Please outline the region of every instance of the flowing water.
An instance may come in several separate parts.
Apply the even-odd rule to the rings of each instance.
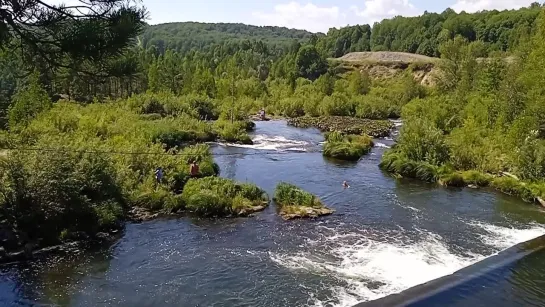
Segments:
[[[316,129],[300,129],[289,127],[282,121],[258,122],[253,137],[255,144],[250,146],[218,144],[213,148],[223,176],[255,183],[272,195],[278,181],[290,181],[319,196],[327,205],[336,210],[334,215],[315,220],[284,221],[276,215],[274,204],[254,217],[231,219],[166,219],[127,225],[123,237],[109,248],[46,261],[7,266],[0,269],[0,305],[31,305],[35,303],[65,306],[349,306],[381,297],[450,273],[483,259],[513,245],[545,233],[545,215],[539,208],[490,191],[463,189],[447,189],[415,181],[395,180],[378,169],[381,153],[393,144],[393,139],[380,139],[371,153],[356,163],[341,163],[322,158],[323,137]],[[519,306],[529,300],[545,305],[544,291],[529,277],[532,265],[517,274],[516,282],[534,290],[513,299],[513,306]],[[351,187],[345,190],[341,186],[346,179]]]

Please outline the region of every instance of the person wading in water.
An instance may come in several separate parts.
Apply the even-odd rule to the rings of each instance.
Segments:
[[[199,175],[199,167],[196,161],[193,161],[190,166],[190,176],[193,178],[197,178]]]

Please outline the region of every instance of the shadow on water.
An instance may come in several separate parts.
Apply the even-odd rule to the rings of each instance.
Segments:
[[[107,248],[106,250],[96,250],[69,256],[50,258],[46,260],[4,266],[0,268],[0,306],[46,306],[50,305],[61,306],[72,306],[74,295],[80,291],[80,285],[84,280],[93,279],[102,280],[110,269],[110,262],[113,256]]]

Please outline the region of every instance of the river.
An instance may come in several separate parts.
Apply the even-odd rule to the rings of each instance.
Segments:
[[[45,261],[0,267],[0,305],[30,306],[36,303],[63,306],[352,306],[359,302],[373,300],[450,273],[483,259],[513,245],[533,238],[545,233],[545,215],[539,208],[491,191],[466,189],[448,189],[409,180],[396,180],[381,172],[378,166],[382,152],[394,142],[390,139],[379,139],[373,151],[356,163],[341,163],[323,159],[321,152],[323,137],[317,130],[288,127],[283,121],[259,122],[253,136],[255,144],[250,146],[215,145],[213,149],[223,177],[256,183],[272,196],[276,184],[281,180],[294,183],[317,195],[330,207],[336,210],[336,214],[316,220],[284,221],[277,216],[274,204],[254,217],[216,220],[183,218],[156,220],[127,226],[121,238],[109,248]],[[522,296],[521,303],[526,299],[537,300],[545,305],[545,293],[543,289]],[[521,271],[515,282],[532,286],[535,282]],[[343,191],[342,183],[346,179],[351,187]]]

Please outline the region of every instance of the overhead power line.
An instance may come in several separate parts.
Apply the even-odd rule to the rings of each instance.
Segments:
[[[101,154],[124,155],[157,155],[180,156],[194,156],[195,154],[184,153],[152,152],[137,152],[115,151],[105,151],[83,150],[77,150],[67,149],[67,150],[51,148],[42,148],[16,147],[0,148],[0,151],[4,150],[11,151],[43,152],[75,153],[88,154]],[[241,152],[233,153],[235,152],[225,153],[211,153],[211,155],[216,156],[238,156],[242,155],[246,156],[255,155],[268,155],[289,154],[308,153],[310,151],[292,150],[277,151],[267,150],[261,150],[264,152]],[[315,152],[319,152],[317,151],[311,151],[310,153]],[[258,149],[252,149],[255,150],[260,150]]]

